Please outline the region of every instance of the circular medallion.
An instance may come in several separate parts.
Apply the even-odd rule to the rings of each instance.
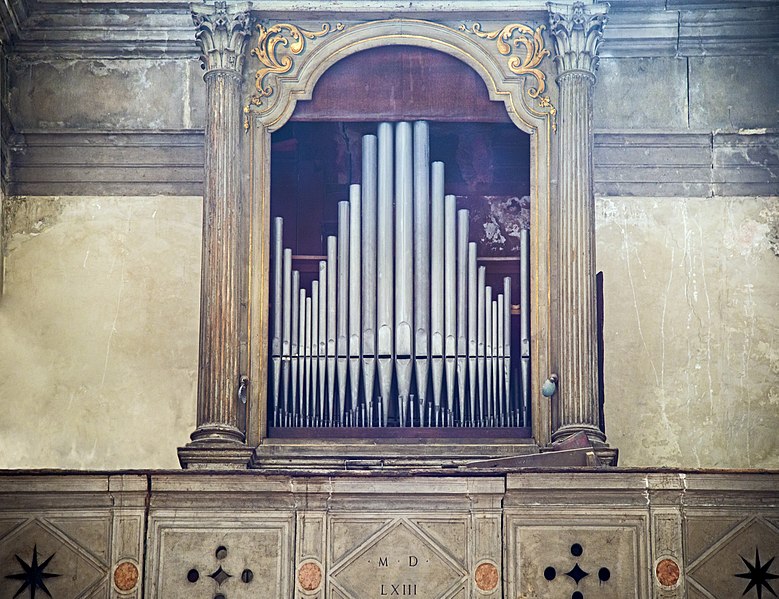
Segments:
[[[319,564],[313,561],[309,561],[300,565],[298,572],[298,581],[302,590],[310,592],[318,589],[322,581],[322,570]]]
[[[476,585],[479,590],[488,592],[497,589],[499,576],[497,567],[492,562],[483,562],[477,566],[474,574],[474,578]]]
[[[113,578],[115,587],[121,592],[129,592],[136,588],[139,578],[139,574],[138,567],[132,561],[122,561],[115,566]]]
[[[677,585],[680,577],[680,570],[679,566],[675,560],[670,558],[664,558],[658,562],[655,570],[657,579],[662,586],[667,587],[673,587]]]

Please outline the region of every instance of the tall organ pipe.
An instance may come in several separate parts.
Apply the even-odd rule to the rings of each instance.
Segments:
[[[419,407],[419,423],[423,425],[429,369],[430,279],[430,185],[429,144],[429,127],[427,121],[416,121],[414,125],[414,147],[413,151],[414,173],[413,181],[414,199],[414,322],[416,329],[414,348],[416,357],[415,366]]]
[[[503,294],[504,300],[503,324],[504,328],[503,339],[503,373],[507,412],[509,419],[509,424],[513,423],[513,410],[510,380],[511,368],[511,279],[510,277],[504,277],[504,290]]]
[[[485,391],[486,389],[485,366],[485,359],[486,349],[485,345],[486,325],[485,311],[486,291],[486,268],[482,266],[478,268],[477,311],[477,350],[478,354],[477,365],[479,416],[481,426],[487,426],[487,417]]]
[[[398,390],[398,412],[400,426],[406,426],[406,409],[409,399],[413,361],[413,312],[414,308],[413,287],[414,283],[413,262],[413,178],[412,127],[410,122],[401,122],[396,124],[395,135],[395,319],[395,349]]]
[[[312,387],[311,380],[312,365],[311,360],[312,310],[312,297],[305,297],[305,324],[304,347],[305,360],[304,385],[304,391],[301,402],[301,425],[306,426],[310,426],[311,408],[310,396]],[[305,291],[302,289],[304,297]]]
[[[292,323],[291,328],[291,408],[289,417],[288,426],[295,426],[295,415],[297,414],[298,380],[299,354],[299,324],[300,320],[299,307],[299,293],[300,289],[299,278],[299,272],[295,269],[292,273],[292,288],[291,297],[292,299],[291,312]]]
[[[434,409],[436,426],[440,424],[441,410],[441,391],[443,379],[444,345],[444,192],[444,164],[440,162],[433,162],[431,173],[431,295],[430,303],[431,349],[431,359]]]
[[[527,427],[529,422],[530,396],[530,293],[529,289],[530,283],[530,255],[529,230],[523,229],[520,233],[520,342],[521,364],[522,396],[522,403],[523,425]]]
[[[373,396],[376,361],[376,295],[377,289],[376,270],[377,266],[376,247],[377,199],[377,137],[373,135],[365,135],[362,139],[362,187],[361,191],[363,257],[362,266],[362,337],[363,374],[364,390],[367,407],[367,422],[370,427],[373,422]]]
[[[318,358],[319,382],[319,424],[323,426],[327,420],[326,409],[326,366],[327,344],[327,261],[319,261],[319,276],[318,281],[319,285],[318,314]]]
[[[469,415],[468,424],[476,427],[476,418],[475,405],[477,382],[477,261],[477,247],[475,242],[469,242],[468,247],[468,299],[467,303],[468,319],[468,342],[467,346],[468,354],[469,400]]]
[[[377,234],[377,354],[382,406],[382,424],[386,426],[389,414],[389,407],[393,370],[394,347],[392,334],[394,322],[393,310],[394,296],[393,257],[393,131],[391,123],[380,123],[378,127],[378,153]]]
[[[347,423],[345,418],[348,362],[348,325],[349,289],[349,201],[340,201],[338,205],[337,277],[336,328],[337,332],[336,341],[339,412],[339,420],[341,427]]]
[[[283,229],[283,219],[277,216],[274,220],[273,239],[273,281],[272,285],[273,299],[273,319],[271,343],[272,379],[272,402],[271,409],[273,413],[274,427],[277,422],[277,414],[280,394],[281,362],[282,310],[282,265],[283,243],[282,235]]]
[[[456,387],[455,382],[457,349],[456,344],[456,299],[457,295],[456,282],[456,255],[457,233],[456,199],[454,195],[446,195],[444,203],[445,210],[444,217],[444,284],[445,298],[444,305],[445,309],[444,328],[445,333],[444,342],[448,407],[447,414],[447,423],[451,425],[453,416]]]
[[[506,420],[507,408],[506,410],[503,380],[504,332],[504,320],[505,314],[503,293],[497,295],[495,322],[496,352],[497,357],[495,386],[496,388],[496,411],[498,415],[497,424],[500,426],[506,426]]]
[[[287,412],[289,391],[290,375],[291,345],[290,343],[291,335],[291,301],[292,279],[292,249],[283,249],[283,272],[282,295],[283,312],[282,333],[282,364],[283,392],[281,403],[279,407],[279,417],[284,418]],[[274,422],[278,422],[279,426],[288,424],[282,420],[277,421],[274,416]]]
[[[310,317],[311,335],[310,340],[311,368],[310,383],[311,387],[310,410],[310,415],[311,425],[318,426],[318,397],[317,388],[319,364],[318,360],[319,340],[319,280],[312,281],[311,300],[311,312]]]
[[[486,410],[488,426],[494,426],[494,421],[493,387],[492,380],[492,371],[493,367],[492,358],[492,290],[491,286],[486,286],[485,291],[485,356],[486,362],[485,366],[486,374]]]
[[[458,210],[457,215],[457,225],[456,254],[457,266],[456,279],[457,287],[456,310],[457,370],[459,410],[458,421],[461,426],[465,426],[466,408],[467,348],[467,320],[468,263],[469,210]]]
[[[327,241],[327,349],[326,360],[327,366],[328,410],[328,425],[335,426],[334,416],[335,394],[336,381],[335,377],[336,367],[336,285],[337,261],[337,241],[335,236],[328,236]]]
[[[349,280],[348,284],[349,296],[349,341],[348,346],[352,409],[356,417],[358,406],[360,375],[361,333],[361,296],[360,292],[361,268],[361,186],[353,183],[350,187],[349,212]]]

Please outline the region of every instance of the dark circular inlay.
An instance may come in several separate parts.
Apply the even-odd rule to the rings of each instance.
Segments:
[[[191,569],[187,574],[187,580],[191,583],[196,583],[199,578],[199,573],[197,569]]]
[[[583,549],[581,545],[577,543],[574,543],[571,547],[570,552],[571,550],[571,554],[577,557],[581,556],[583,552]]]
[[[610,570],[605,567],[601,567],[598,573],[599,580],[602,582],[607,582],[610,578]]]
[[[571,599],[583,599],[584,596],[583,595],[580,591],[576,591],[572,594]]]
[[[219,594],[215,595],[214,599],[225,599],[225,596],[222,594]]]
[[[244,583],[248,583],[252,581],[253,579],[253,573],[251,569],[244,569],[241,575],[241,579]]]
[[[215,554],[216,558],[221,560],[222,559],[226,558],[227,554],[227,548],[223,546],[220,546],[216,549]]]
[[[549,581],[553,581],[556,576],[556,572],[555,568],[550,566],[551,567],[547,567],[544,571],[544,577]]]

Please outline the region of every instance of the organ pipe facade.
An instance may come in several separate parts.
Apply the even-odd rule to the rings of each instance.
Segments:
[[[301,283],[300,273],[292,268],[292,249],[283,247],[283,218],[273,219],[272,259],[271,378],[269,382],[269,423],[275,427],[512,427],[528,425],[530,395],[529,314],[529,239],[526,230],[520,233],[520,327],[512,327],[511,277],[505,277],[498,286],[487,285],[487,269],[479,264],[476,242],[471,241],[469,210],[458,209],[455,195],[445,193],[445,164],[430,160],[429,126],[424,122],[379,123],[376,134],[362,138],[362,183],[350,185],[349,196],[338,203],[336,236],[326,238],[326,259],[318,263],[318,275],[308,290]],[[520,337],[518,355],[512,354],[512,336]]]

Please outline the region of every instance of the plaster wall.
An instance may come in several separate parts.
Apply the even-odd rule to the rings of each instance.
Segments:
[[[0,468],[176,468],[175,447],[184,444],[194,427],[200,249],[200,199],[189,197],[19,197],[6,199],[6,289],[0,307],[0,395],[3,399],[0,423]],[[604,272],[605,320],[605,412],[609,441],[620,449],[623,466],[726,467],[779,467],[778,415],[779,393],[779,329],[775,316],[779,307],[779,198],[605,198],[597,199],[598,268]]]
[[[201,202],[197,197],[21,197],[5,199],[6,249],[6,290],[0,301],[0,468],[64,468],[68,469],[177,468],[176,447],[185,443],[195,425],[199,295]]]
[[[779,468],[779,348],[779,321],[779,201],[778,197],[688,198],[606,198],[597,199],[598,269],[604,272],[605,421],[609,442],[620,448],[621,466],[671,466],[733,468]]]

